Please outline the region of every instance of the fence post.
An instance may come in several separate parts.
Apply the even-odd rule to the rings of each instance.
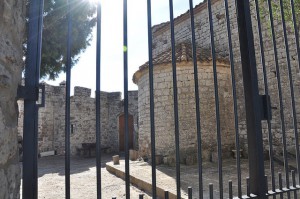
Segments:
[[[26,56],[25,79],[25,85],[24,89],[26,94],[23,96],[24,102],[24,115],[23,138],[23,185],[22,187],[23,199],[38,199],[38,173],[37,169],[38,143],[38,105],[35,103],[38,99],[40,70],[39,70],[41,59],[42,22],[43,6],[44,4],[43,0],[31,0],[29,4],[28,15],[28,28]]]
[[[238,23],[241,57],[243,78],[244,88],[245,102],[246,114],[247,134],[248,144],[249,170],[250,178],[250,189],[251,193],[257,195],[259,199],[265,199],[267,191],[266,187],[264,167],[263,146],[262,131],[261,118],[262,120],[261,98],[259,94],[257,72],[255,55],[254,42],[251,19],[250,6],[249,0],[236,0]]]

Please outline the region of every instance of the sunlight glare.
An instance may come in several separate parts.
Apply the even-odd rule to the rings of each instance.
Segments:
[[[99,3],[97,2],[101,0],[89,0],[88,0],[90,4],[96,4]]]

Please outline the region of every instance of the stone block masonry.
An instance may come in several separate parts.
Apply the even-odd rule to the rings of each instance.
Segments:
[[[175,163],[175,130],[173,94],[172,65],[170,62],[165,64],[155,64],[153,77],[154,79],[155,127],[156,145],[156,155],[164,156],[164,162],[170,164]],[[180,150],[180,157],[182,163],[196,162],[197,152],[196,112],[194,74],[193,65],[193,61],[182,61],[177,63],[176,69],[177,75],[178,107],[179,120]],[[217,152],[215,94],[213,73],[211,61],[203,62],[198,61],[198,78],[201,102],[200,107],[201,123],[203,159],[208,161],[212,159]],[[217,62],[218,76],[218,89],[220,112],[220,124],[222,135],[222,141],[223,157],[229,157],[231,151],[234,147],[234,135],[232,97],[230,77],[230,69],[228,64],[224,62]],[[151,156],[150,119],[149,83],[148,68],[142,68],[134,74],[134,81],[138,84],[139,100],[139,151],[142,156]],[[178,55],[179,58],[185,55]]]
[[[268,16],[262,18],[262,28],[265,58],[266,62],[266,73],[268,80],[266,81],[263,76],[262,64],[256,14],[255,5],[251,3],[252,21],[255,46],[256,60],[258,71],[259,91],[261,95],[265,94],[264,85],[268,81],[269,89],[269,94],[271,99],[272,115],[271,128],[275,154],[282,154],[282,126],[280,116],[280,112],[278,91],[279,89],[277,85],[279,74],[276,73],[275,67],[274,52],[270,26]],[[295,148],[295,130],[293,124],[293,120],[289,79],[283,32],[282,23],[280,19],[275,19],[275,35],[278,54],[278,59],[281,82],[280,86],[282,90],[283,99],[285,134],[289,148]],[[241,145],[244,151],[247,156],[247,131],[245,113],[245,104],[242,71],[240,55],[240,50],[235,2],[234,0],[229,0],[229,12],[233,50],[235,71],[237,99],[238,117],[238,122]],[[212,0],[212,5],[214,33],[214,39],[217,53],[228,56],[229,52],[228,45],[228,38],[225,13],[224,4],[224,0]],[[210,48],[210,34],[208,16],[207,0],[194,7],[195,19],[196,43],[202,48]],[[165,52],[171,47],[171,42],[170,23],[166,22],[153,27],[153,57],[158,57]],[[299,104],[300,95],[299,88],[300,84],[299,73],[299,69],[293,28],[288,27],[288,38],[290,53],[293,84],[295,93],[296,111],[296,116],[298,116],[300,111]],[[191,40],[191,29],[189,11],[174,19],[175,29],[175,40],[176,44]],[[263,121],[263,126],[264,146],[267,154],[269,147],[268,130],[267,123]],[[267,5],[261,5],[261,7],[267,7]],[[216,123],[212,118],[211,122]],[[286,24],[290,27],[290,22]],[[300,125],[298,117],[298,126]],[[230,77],[227,81],[231,81]],[[225,123],[225,120],[220,121]]]
[[[63,82],[58,86],[54,86],[45,84],[46,90],[46,100],[45,107],[39,110],[39,139],[38,137],[39,152],[51,151],[54,150],[58,154],[64,154],[65,148],[65,82]],[[96,117],[95,98],[91,98],[91,89],[80,87],[74,87],[74,94],[70,100],[71,116],[70,120],[71,124],[71,133],[70,137],[71,147],[71,154],[76,156],[82,143],[96,143]],[[110,147],[110,151],[119,152],[119,116],[122,115],[124,108],[120,92],[101,92],[100,97],[100,109],[101,113],[100,118],[101,122],[100,126],[101,130],[101,145],[104,147]],[[134,120],[133,122],[134,130],[133,134],[135,139],[137,138],[137,117],[138,113],[137,106],[137,91],[129,91],[129,113],[133,116]],[[22,137],[23,102],[19,100],[19,108],[20,112],[19,119],[19,133]],[[137,141],[133,143],[137,145]]]
[[[21,74],[24,64],[23,59],[23,44],[25,37],[25,10],[26,2],[17,0],[2,0],[0,3],[0,199],[14,199],[19,198],[20,175],[20,171],[18,153],[18,141],[17,137],[18,133],[17,129],[18,123],[17,116],[18,112],[16,100],[17,90],[18,84],[20,84],[21,78]]]

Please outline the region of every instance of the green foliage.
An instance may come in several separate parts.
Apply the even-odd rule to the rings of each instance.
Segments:
[[[67,12],[67,0],[45,0],[44,11],[43,43],[42,46],[41,75],[42,78],[48,77],[50,79],[55,79],[61,71],[65,71],[66,56],[67,42],[67,31],[68,27]],[[91,4],[88,0],[71,0],[72,30],[72,67],[79,59],[80,54],[89,46],[92,38],[91,32],[96,23],[96,19],[95,15],[96,9],[96,5]]]
[[[282,0],[283,4],[283,8],[285,20],[287,22],[287,26],[292,27],[293,27],[293,17],[292,13],[291,0]],[[277,21],[281,21],[281,13],[280,0],[270,0],[273,13],[274,20]],[[261,17],[265,18],[265,17],[269,18],[268,0],[259,0],[260,4],[260,9]],[[294,0],[294,7],[297,25],[299,30],[300,12],[300,0]]]

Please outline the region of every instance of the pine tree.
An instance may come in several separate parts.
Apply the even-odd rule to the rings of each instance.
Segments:
[[[67,0],[45,0],[44,9],[44,19],[43,30],[42,49],[41,72],[41,77],[44,78],[54,79],[58,77],[59,73],[65,70],[67,42],[67,30],[68,26],[67,11]],[[81,54],[90,44],[92,37],[92,30],[96,23],[96,18],[95,14],[96,10],[96,5],[92,4],[87,0],[70,0],[71,4],[72,28],[72,67],[79,59]]]

